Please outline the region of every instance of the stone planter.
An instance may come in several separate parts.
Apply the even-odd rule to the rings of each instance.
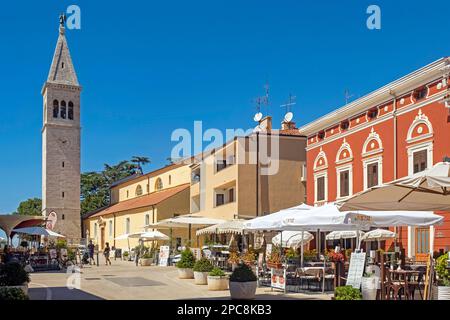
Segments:
[[[179,279],[193,279],[194,277],[193,269],[189,268],[178,268],[178,271]]]
[[[208,276],[207,278],[208,290],[213,291],[219,291],[228,290],[229,284],[229,282],[228,277],[224,276]]]
[[[450,286],[434,286],[433,289],[433,299],[436,300],[450,300]]]
[[[23,291],[25,295],[28,295],[28,283],[25,283],[25,284],[17,286],[4,286],[4,288],[14,288],[21,289]]]
[[[200,285],[207,285],[208,281],[208,272],[198,272],[194,271],[194,279],[195,284]]]
[[[140,261],[141,266],[151,266],[153,262],[154,259],[152,258],[141,258]]]
[[[251,300],[255,298],[255,296],[257,285],[257,281],[241,282],[236,282],[230,281],[229,284],[231,299],[238,300]]]
[[[363,277],[361,281],[361,288],[363,300],[376,300],[377,292],[377,291],[379,287],[379,278],[374,276],[372,277]]]

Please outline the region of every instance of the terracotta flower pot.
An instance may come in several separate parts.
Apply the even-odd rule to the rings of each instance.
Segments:
[[[139,262],[140,262],[141,266],[151,266],[151,265],[153,262],[153,258],[141,258]]]
[[[194,279],[195,284],[200,285],[206,285],[208,282],[208,272],[200,272],[194,271]]]
[[[257,285],[257,281],[241,282],[236,282],[230,281],[229,284],[231,299],[238,300],[251,300],[255,298],[256,291]]]

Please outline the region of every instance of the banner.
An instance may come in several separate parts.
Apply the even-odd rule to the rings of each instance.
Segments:
[[[168,262],[170,251],[170,250],[169,246],[160,246],[159,257],[159,266],[168,266]]]
[[[271,287],[283,290],[287,289],[286,288],[286,273],[284,268],[280,269],[271,268]]]

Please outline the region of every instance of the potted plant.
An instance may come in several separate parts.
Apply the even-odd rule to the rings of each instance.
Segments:
[[[365,300],[376,300],[377,292],[377,291],[379,287],[379,283],[380,279],[373,273],[365,273],[362,278],[361,283],[361,287],[362,299]]]
[[[128,251],[124,251],[122,255],[122,260],[123,260],[127,261],[129,256],[129,252]]]
[[[140,259],[140,262],[141,266],[150,266],[153,262],[154,259],[153,258],[151,253],[147,251],[147,252],[144,253]]]
[[[234,270],[240,261],[240,260],[239,256],[237,252],[230,252],[229,258],[228,259],[228,263],[232,265],[232,271],[234,271]]]
[[[200,285],[206,285],[208,282],[208,278],[207,280],[208,274],[211,270],[212,271],[213,267],[209,260],[205,258],[199,259],[201,260],[196,261],[193,268],[195,284]]]
[[[2,301],[21,300],[29,300],[29,296],[25,294],[23,290],[18,288],[12,287],[0,287],[0,300]]]
[[[434,287],[434,300],[450,300],[450,271],[448,268],[449,253],[448,252],[445,254],[440,256],[436,259],[436,263],[435,268],[437,275],[437,286]]]
[[[242,256],[242,259],[245,264],[249,266],[251,266],[255,263],[256,259],[256,257],[255,253],[249,250]]]
[[[257,285],[257,278],[249,266],[245,264],[239,264],[233,272],[230,277],[229,284],[231,299],[235,299],[244,300],[254,299],[256,291]]]
[[[229,290],[228,289],[229,285],[229,281],[227,276],[225,275],[224,271],[217,267],[214,267],[211,272],[210,271],[207,278],[208,290],[213,291]]]
[[[351,286],[340,286],[342,287],[337,287],[335,290],[335,300],[362,300],[362,295],[359,289],[356,289]]]
[[[29,274],[25,270],[19,263],[15,262],[10,262],[0,266],[0,287],[9,288],[16,288],[21,289],[26,296],[28,293],[28,284],[30,281]]]
[[[182,279],[193,279],[194,277],[193,269],[195,262],[195,258],[192,252],[189,248],[186,248],[181,254],[181,259],[175,264],[178,269],[179,278]]]
[[[281,269],[282,267],[282,265],[281,256],[279,252],[272,252],[268,260],[267,264],[268,268]]]

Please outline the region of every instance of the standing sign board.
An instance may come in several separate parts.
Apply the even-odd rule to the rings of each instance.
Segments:
[[[352,253],[350,263],[346,285],[358,289],[361,287],[361,283],[365,267],[366,253],[362,252],[360,253]]]
[[[284,291],[285,291],[286,287],[286,271],[284,268],[280,269],[271,268],[271,287],[273,288],[280,289]]]
[[[170,251],[169,246],[160,246],[159,259],[159,266],[168,266],[168,260]]]

